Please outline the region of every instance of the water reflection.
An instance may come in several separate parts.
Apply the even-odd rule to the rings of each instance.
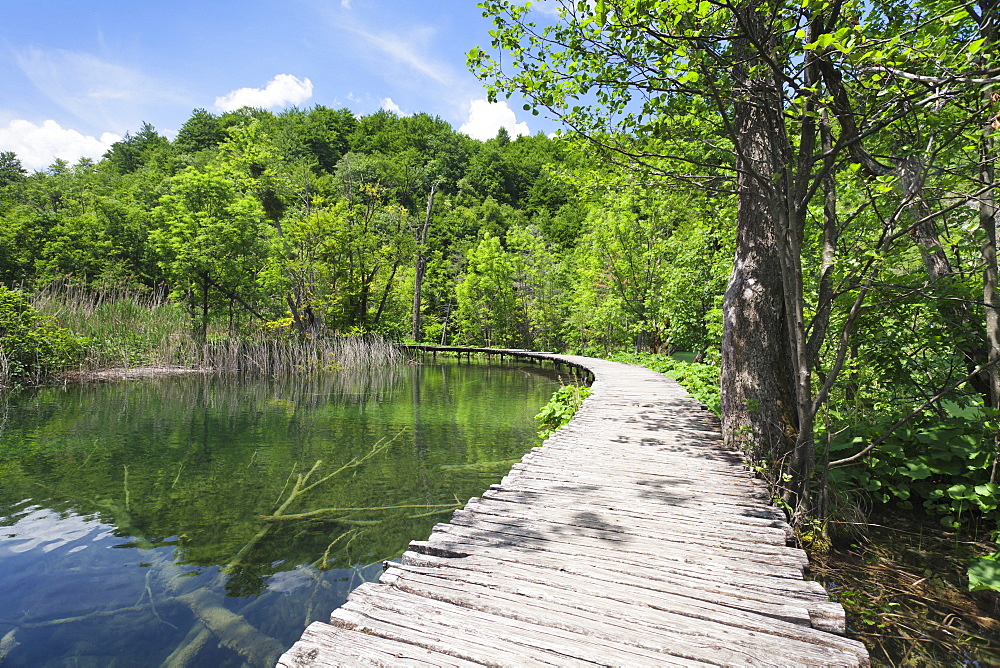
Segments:
[[[0,443],[0,661],[5,665],[270,665],[311,620],[326,618],[356,584],[378,576],[381,560],[397,556],[412,539],[421,538],[455,506],[497,480],[534,441],[534,416],[558,382],[525,370],[448,364],[302,379],[275,379],[249,384],[204,377],[152,380],[99,387],[51,389],[10,399]]]

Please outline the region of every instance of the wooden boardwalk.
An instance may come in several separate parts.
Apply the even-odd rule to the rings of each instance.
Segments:
[[[362,584],[332,616],[330,624],[315,622],[279,660],[278,666],[515,666],[868,665],[868,654],[860,643],[843,637],[844,613],[819,584],[802,579],[808,564],[804,551],[789,546],[790,531],[781,512],[769,505],[766,490],[745,469],[739,454],[722,449],[719,422],[675,382],[647,369],[592,358],[532,353],[539,358],[589,369],[594,376],[593,392],[571,423],[530,453],[502,481],[455,513],[451,523],[437,525],[428,540],[413,542],[399,564],[389,564],[378,583]],[[523,351],[503,351],[510,355],[529,355]]]

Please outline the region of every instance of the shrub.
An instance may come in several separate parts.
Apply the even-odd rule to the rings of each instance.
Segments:
[[[39,313],[30,303],[22,292],[0,286],[0,373],[5,384],[24,381],[35,382],[48,375],[79,363],[83,352],[83,344],[67,330],[56,326],[52,319]]]
[[[542,438],[548,438],[560,428],[569,422],[583,402],[591,394],[591,389],[587,387],[571,385],[567,385],[559,388],[555,391],[549,401],[535,417],[540,422],[538,435]]]

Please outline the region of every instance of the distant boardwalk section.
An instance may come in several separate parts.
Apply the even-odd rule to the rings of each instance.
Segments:
[[[390,564],[378,583],[362,584],[332,616],[330,624],[313,623],[279,661],[279,666],[555,666],[602,665],[631,666],[756,665],[868,666],[868,655],[862,644],[843,637],[844,613],[819,584],[802,579],[808,564],[804,552],[789,545],[790,532],[781,512],[769,505],[766,489],[745,470],[740,454],[722,449],[719,422],[674,381],[644,368],[584,357],[509,350],[504,355],[532,357],[588,369],[594,376],[593,392],[571,423],[523,458],[502,481],[455,513],[451,523],[437,525],[428,540],[413,542],[399,564]]]

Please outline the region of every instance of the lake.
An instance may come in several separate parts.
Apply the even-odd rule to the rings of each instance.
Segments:
[[[427,538],[433,526],[507,473],[512,463],[539,442],[533,417],[560,383],[555,372],[526,364],[490,365],[450,362],[267,380],[190,376],[38,390],[0,398],[0,664],[6,666],[271,665],[312,620],[325,620],[357,584],[378,578],[382,561],[398,557],[411,540]]]

